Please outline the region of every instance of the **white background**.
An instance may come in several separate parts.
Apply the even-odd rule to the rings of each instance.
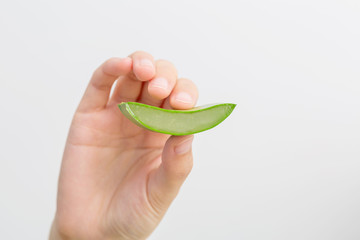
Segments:
[[[138,49],[148,51],[156,57],[170,60],[176,65],[181,76],[193,79],[200,89],[199,105],[215,102],[233,102],[239,104],[234,112],[223,124],[212,130],[197,135],[194,144],[195,166],[178,197],[150,239],[170,240],[191,239],[287,239],[327,239],[360,239],[360,2],[356,0],[298,0],[196,1],[192,0],[172,1],[159,0],[155,1],[90,1],[0,0],[0,239],[46,239],[55,209],[57,179],[66,135],[74,111],[94,69],[107,58],[114,56],[123,57]]]

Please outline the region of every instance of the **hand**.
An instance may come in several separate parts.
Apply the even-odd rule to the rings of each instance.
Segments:
[[[63,157],[58,187],[57,210],[50,235],[50,239],[145,239],[157,226],[175,197],[192,167],[191,143],[194,136],[171,136],[148,131],[137,126],[124,117],[116,105],[123,101],[136,101],[165,108],[188,109],[195,105],[198,95],[196,87],[192,81],[182,78],[178,79],[176,69],[170,62],[163,60],[154,61],[152,56],[144,52],[135,52],[129,57],[121,59],[113,58],[105,62],[95,71],[75,114],[70,129]],[[114,93],[110,97],[110,91],[115,81]]]

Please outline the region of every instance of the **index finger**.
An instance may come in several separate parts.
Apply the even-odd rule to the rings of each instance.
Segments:
[[[132,65],[132,59],[127,57],[122,59],[118,58],[112,58],[103,63],[94,73],[89,83],[81,101],[78,108],[78,111],[82,112],[97,111],[105,108],[108,102],[111,88],[116,79],[121,76],[127,75],[131,71]]]

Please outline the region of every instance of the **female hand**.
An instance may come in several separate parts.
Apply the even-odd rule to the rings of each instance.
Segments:
[[[159,223],[192,168],[192,158],[191,145],[193,136],[171,136],[148,131],[137,126],[124,117],[118,108],[117,104],[124,101],[135,101],[164,108],[189,109],[195,105],[198,95],[196,87],[192,81],[182,78],[178,79],[176,69],[170,62],[163,60],[155,61],[150,54],[143,52],[136,52],[125,59],[112,58],[101,65],[94,73],[72,121],[63,157],[58,188],[57,209],[49,239],[146,239]],[[110,91],[115,82],[114,93],[110,97]]]

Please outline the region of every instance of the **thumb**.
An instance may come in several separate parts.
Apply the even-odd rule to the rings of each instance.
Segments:
[[[158,210],[168,209],[168,207],[176,196],[181,186],[190,172],[193,164],[192,148],[193,134],[188,136],[171,136],[167,141],[164,147],[162,155],[162,162],[159,167],[150,175],[148,185],[149,200],[152,206]]]

